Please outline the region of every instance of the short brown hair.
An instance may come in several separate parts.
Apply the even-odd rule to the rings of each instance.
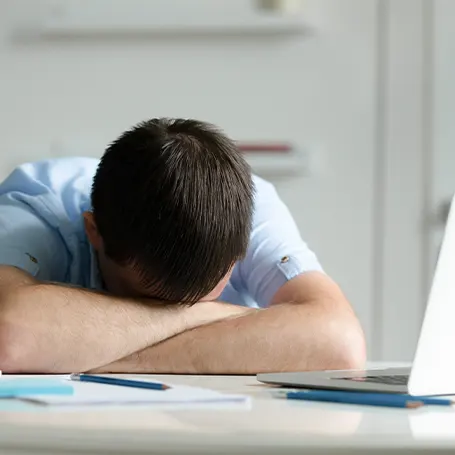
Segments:
[[[143,285],[153,291],[155,297],[163,300],[193,303],[212,291],[238,259],[244,256],[248,247],[252,219],[254,190],[251,170],[235,143],[213,125],[198,120],[157,118],[140,123],[124,133],[108,147],[102,158],[93,183],[92,200],[94,217],[103,240],[106,254],[111,260],[123,265],[130,264],[139,271]]]

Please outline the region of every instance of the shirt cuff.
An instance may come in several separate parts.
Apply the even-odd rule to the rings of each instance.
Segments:
[[[313,272],[315,271],[324,273],[325,272],[314,254],[310,259],[307,255],[304,259],[297,256],[287,255],[275,262],[274,266],[266,278],[266,283],[263,287],[259,297],[259,303],[261,307],[265,307],[269,305],[274,296],[283,285],[297,276],[309,272]]]
[[[0,264],[3,265],[12,266],[18,268],[27,272],[31,275],[35,277],[38,275],[40,269],[39,266],[38,261],[35,257],[30,254],[26,252],[21,248],[9,246],[7,247],[0,247]]]

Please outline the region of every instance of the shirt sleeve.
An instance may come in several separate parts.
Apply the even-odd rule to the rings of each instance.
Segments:
[[[66,272],[68,260],[68,254],[63,241],[58,231],[47,223],[44,219],[40,217],[39,213],[20,197],[20,193],[11,192],[0,195],[0,264],[14,266],[27,272],[38,279],[45,281],[62,281]]]
[[[249,248],[246,257],[239,263],[239,271],[241,279],[248,292],[260,307],[267,307],[276,293],[285,283],[300,274],[310,271],[317,271],[324,272],[315,254],[308,246],[301,236],[294,220],[288,209],[279,197],[273,185],[259,178],[256,178],[255,210]]]

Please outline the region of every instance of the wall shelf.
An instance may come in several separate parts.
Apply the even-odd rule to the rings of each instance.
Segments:
[[[274,146],[269,144],[269,148],[264,144],[264,150],[254,147],[249,146],[249,144],[242,141],[238,144],[251,168],[254,173],[265,178],[271,177],[290,176],[303,176],[308,175],[310,171],[307,151],[291,147],[287,150],[284,149],[275,151],[271,150]],[[47,155],[50,158],[55,158],[69,156],[86,156],[100,158],[106,147],[109,142],[109,139],[95,138],[91,137],[89,138],[82,138],[61,140],[57,140],[50,144]],[[243,151],[247,148],[254,149],[254,151]]]
[[[305,154],[301,152],[293,152],[285,155],[265,153],[245,153],[245,158],[250,165],[253,173],[266,178],[268,177],[291,176],[303,176],[308,174],[308,165]]]
[[[262,9],[258,5],[257,0],[233,0],[221,3],[215,0],[131,0],[119,2],[112,2],[108,0],[50,0],[39,5],[39,11],[33,20],[19,27],[25,34],[50,38],[55,37],[96,37],[126,35],[143,35],[159,37],[189,35],[232,35],[236,36],[261,35],[290,35],[304,33],[307,29],[300,13]]]

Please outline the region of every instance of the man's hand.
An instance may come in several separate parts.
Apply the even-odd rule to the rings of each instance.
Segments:
[[[223,320],[187,331],[111,364],[93,370],[99,372],[171,373],[192,374],[253,374],[264,372],[362,368],[365,361],[365,342],[361,327],[351,307],[336,284],[324,274],[314,272],[300,275],[287,283],[277,292],[270,307],[266,310],[248,311],[238,317]]]
[[[28,274],[14,267],[0,266],[0,370],[10,373],[67,373],[87,370],[111,362],[158,343],[180,333],[205,324],[244,314],[245,310],[236,306],[212,302],[201,303],[192,307],[178,304],[165,305],[149,300],[126,299],[82,289],[38,282]]]

